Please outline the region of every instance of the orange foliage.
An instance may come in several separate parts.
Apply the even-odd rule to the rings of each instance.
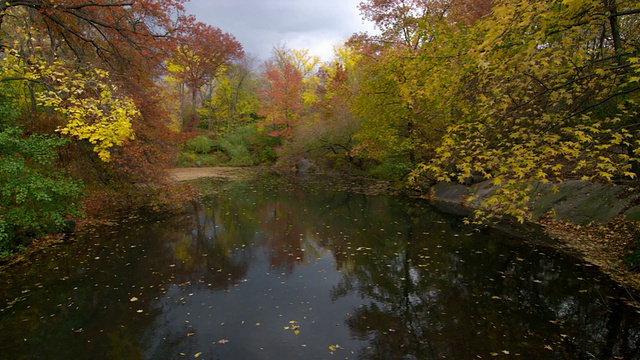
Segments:
[[[259,97],[262,103],[262,107],[258,115],[265,118],[261,125],[264,127],[271,126],[270,136],[282,136],[287,139],[290,139],[292,130],[299,120],[300,115],[303,105],[302,92],[303,88],[302,75],[298,69],[291,63],[285,62],[279,66],[270,61],[266,63],[266,70],[263,74],[263,78],[264,82],[260,92]]]

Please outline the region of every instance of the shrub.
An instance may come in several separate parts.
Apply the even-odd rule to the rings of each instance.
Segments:
[[[185,145],[185,150],[192,153],[201,154],[209,154],[214,148],[216,144],[214,140],[212,140],[209,136],[205,135],[200,135],[188,141]]]
[[[374,166],[367,171],[373,176],[380,179],[384,179],[394,181],[400,181],[408,175],[412,168],[412,166],[410,162],[399,159],[395,159],[389,158]]]
[[[24,137],[20,128],[8,127],[0,130],[0,187],[0,251],[5,254],[18,246],[20,237],[37,234],[43,231],[55,231],[64,229],[66,216],[80,216],[81,212],[78,202],[82,194],[80,181],[72,179],[64,172],[56,168],[54,161],[56,154],[55,149],[67,143],[68,140],[51,136],[35,135]]]

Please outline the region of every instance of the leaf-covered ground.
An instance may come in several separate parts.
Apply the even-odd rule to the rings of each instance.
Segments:
[[[625,221],[621,218],[616,218],[605,225],[594,223],[584,226],[575,225],[567,221],[556,221],[550,216],[541,218],[540,223],[544,228],[547,235],[560,241],[559,245],[563,250],[578,255],[589,263],[599,267],[604,272],[627,289],[631,298],[635,299],[634,306],[640,306],[640,274],[629,267],[623,260],[629,255],[632,246],[632,242],[640,236],[640,223]]]

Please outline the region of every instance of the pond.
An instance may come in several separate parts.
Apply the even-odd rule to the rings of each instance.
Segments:
[[[193,213],[161,221],[130,221],[127,225],[99,228],[76,235],[75,241],[47,249],[35,255],[30,264],[15,266],[0,274],[2,307],[0,314],[0,354],[7,359],[438,359],[510,358],[533,359],[639,359],[640,315],[621,298],[624,294],[593,268],[547,248],[533,245],[495,230],[474,231],[459,218],[437,212],[423,202],[387,196],[369,196],[347,191],[328,190],[311,181],[266,181],[237,181],[192,207]]]

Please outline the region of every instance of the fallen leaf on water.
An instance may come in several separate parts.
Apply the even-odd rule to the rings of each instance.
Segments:
[[[133,302],[140,300],[136,297],[133,297],[129,300],[132,302]]]
[[[194,357],[195,358],[199,358],[202,354],[202,352],[199,352],[195,354]]]
[[[219,342],[217,343],[221,344],[225,344],[231,341],[227,339],[221,339],[217,341]]]

